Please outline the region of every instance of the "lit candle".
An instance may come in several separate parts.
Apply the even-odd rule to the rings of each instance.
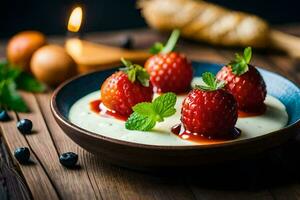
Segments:
[[[68,25],[67,24],[68,34],[68,38],[65,45],[67,51],[73,58],[77,62],[78,59],[77,58],[81,56],[82,52],[82,43],[80,39],[79,38],[78,32],[80,29],[82,21],[82,8],[80,7],[76,7],[72,12],[69,18]]]
[[[83,15],[81,7],[76,7],[72,12],[69,19],[68,24],[68,30],[71,34],[70,33],[71,37],[68,37],[66,41],[65,47],[67,51],[74,59],[78,66],[78,72],[82,73],[90,71],[111,68],[120,65],[120,58],[124,57],[126,59],[130,60],[135,63],[143,63],[149,56],[148,52],[137,50],[128,50],[116,47],[109,46],[100,44],[97,44],[83,40],[78,37],[78,32],[81,26]]]

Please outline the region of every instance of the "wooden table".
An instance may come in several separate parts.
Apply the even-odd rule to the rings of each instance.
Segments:
[[[49,102],[51,91],[43,94],[21,93],[31,110],[30,114],[10,112],[12,121],[0,123],[2,136],[0,179],[0,199],[74,199],[126,199],[130,200],[139,199],[176,199],[180,200],[187,199],[300,199],[300,186],[299,182],[300,140],[295,138],[282,146],[252,157],[237,161],[219,164],[214,166],[205,166],[185,172],[179,171],[155,174],[133,171],[110,165],[104,162],[99,158],[85,151],[70,140],[57,125],[50,111]],[[269,51],[259,51],[254,50],[253,63],[283,75],[300,84],[300,66],[297,61],[291,59],[282,54]],[[136,48],[146,48],[155,41],[165,39],[167,35],[161,35],[153,31],[143,29],[110,33],[98,33],[87,35],[86,39],[115,45],[119,44],[126,35],[133,36]],[[189,41],[181,41],[178,47],[191,59],[225,63],[232,57],[235,50],[215,48]],[[33,164],[29,165],[18,165],[11,156],[15,147],[26,146],[31,149]],[[71,151],[79,153],[79,168],[73,170],[67,169],[60,165],[58,159],[60,153]],[[16,121],[20,118],[27,118],[32,120],[34,124],[33,134],[23,136],[16,130]],[[282,27],[286,31],[300,35],[300,26]],[[51,37],[50,42],[63,44],[63,37]],[[5,40],[0,46],[0,55],[4,57]]]

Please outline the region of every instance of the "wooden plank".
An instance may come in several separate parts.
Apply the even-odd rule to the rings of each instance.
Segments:
[[[66,193],[72,193],[77,195],[73,198],[82,199],[88,197],[91,199],[95,199],[101,197],[100,193],[97,189],[95,182],[92,182],[87,171],[86,165],[83,159],[87,153],[77,145],[69,138],[67,137],[58,125],[55,120],[51,113],[50,106],[50,99],[51,93],[46,93],[42,94],[36,94],[37,101],[42,113],[50,135],[52,139],[59,154],[70,151],[79,154],[79,163],[82,169],[78,170],[64,170],[64,173],[68,180],[72,180],[72,182],[65,184],[71,187]]]
[[[71,141],[63,132],[54,121],[55,121],[53,117],[50,113],[49,102],[50,94],[38,94],[37,99],[41,109],[44,114],[45,120],[51,133],[58,150],[60,151],[64,149],[71,149],[79,154],[80,160],[80,164],[82,165],[90,180],[94,189],[94,192],[98,198],[109,199],[187,199],[194,199],[191,191],[183,186],[181,182],[176,179],[158,177],[154,177],[148,174],[140,173],[112,166],[104,162],[100,159],[80,148]],[[87,193],[83,191],[82,194],[84,195]]]
[[[90,157],[85,157],[89,167],[88,171],[93,174],[99,188],[102,192],[104,199],[150,199],[148,200],[155,199],[194,199],[194,197],[190,190],[185,187],[177,178],[173,178],[160,176],[156,176],[148,174],[144,172],[137,172],[108,165],[95,157],[91,155]]]
[[[33,133],[25,136],[31,148],[35,153],[37,157],[41,163],[45,171],[52,183],[60,198],[67,199],[80,199],[84,198],[91,199],[95,199],[94,191],[90,184],[89,180],[81,175],[85,174],[84,169],[71,170],[67,169],[60,164],[58,159],[59,154],[54,144],[38,104],[34,95],[27,93],[22,93],[23,98],[29,107],[31,113],[20,113],[18,114],[20,118],[27,118],[33,120]],[[47,101],[47,105],[49,106],[49,101]],[[52,114],[49,111],[48,115]]]
[[[51,182],[44,170],[40,162],[36,157],[26,139],[22,134],[20,134],[16,127],[17,117],[14,112],[10,112],[10,117],[11,115],[12,120],[8,122],[1,122],[2,135],[10,151],[10,154],[13,155],[14,150],[18,147],[29,147],[31,151],[31,158],[34,164],[26,165],[20,165],[16,163],[24,177],[33,197],[36,199],[59,199],[57,194],[51,183]]]
[[[25,200],[29,200],[30,198],[30,192],[22,177],[21,177],[15,169],[11,159],[8,153],[7,148],[3,143],[3,138],[1,138],[0,145],[0,152],[1,156],[0,161],[0,180],[2,179],[3,186],[5,189],[5,193],[1,192],[0,193],[0,199],[11,199]],[[4,196],[2,195],[6,195],[6,198]]]
[[[271,189],[272,193],[276,199],[277,200],[289,200],[300,199],[300,196],[299,185],[291,184],[285,184],[287,185],[276,187],[276,186]]]

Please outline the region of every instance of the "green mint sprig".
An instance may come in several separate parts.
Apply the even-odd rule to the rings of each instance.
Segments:
[[[174,29],[176,30],[173,30],[170,36],[170,37],[165,45],[159,42],[157,42],[150,48],[149,52],[152,54],[156,54],[161,53],[165,54],[173,51],[180,36],[180,31],[178,29]]]
[[[41,83],[34,78],[30,75],[23,71],[19,68],[10,64],[7,62],[0,62],[0,109],[6,109],[13,110],[19,112],[27,112],[28,108],[22,98],[19,94],[17,89],[19,89],[31,92],[42,92],[46,89],[45,85]]]
[[[234,55],[236,56],[234,60],[229,63],[230,67],[231,65],[232,72],[236,75],[241,75],[245,73],[249,70],[248,63],[249,65],[252,55],[252,51],[251,47],[248,47],[244,49],[244,52],[242,56],[238,54]]]
[[[214,91],[223,88],[225,86],[225,82],[217,80],[214,74],[213,74],[209,72],[204,72],[202,75],[202,79],[204,83],[205,84],[200,85],[196,85],[195,88],[207,91]]]
[[[143,86],[147,87],[149,86],[149,82],[150,76],[145,69],[141,66],[137,64],[134,64],[130,61],[126,60],[123,58],[121,58],[121,62],[124,64],[125,68],[123,68],[119,69],[123,71],[128,74],[128,78],[132,83],[136,81],[137,79]]]
[[[135,113],[132,113],[128,119],[125,124],[126,129],[131,130],[149,131],[150,130],[155,126],[157,122],[163,122],[165,118],[169,117],[175,114],[176,110],[174,107],[175,106],[177,97],[174,93],[169,92],[162,95],[154,99],[152,103],[146,102],[141,103],[137,104],[132,108],[134,112]]]

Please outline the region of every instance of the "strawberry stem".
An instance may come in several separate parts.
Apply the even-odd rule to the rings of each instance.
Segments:
[[[231,68],[233,73],[238,76],[239,76],[245,73],[249,70],[249,66],[248,65],[250,62],[252,56],[252,52],[251,47],[248,47],[244,49],[244,51],[243,55],[236,54],[236,55],[235,59],[228,64]]]
[[[176,30],[173,30],[171,35],[166,44],[163,48],[160,53],[167,53],[172,52],[175,47],[180,35],[180,31],[178,29],[174,29]]]
[[[125,72],[128,76],[128,79],[133,83],[136,81],[140,82],[143,86],[148,87],[149,85],[149,79],[150,77],[146,70],[141,66],[137,64],[133,64],[132,62],[127,60],[123,58],[121,58],[121,62],[124,64],[125,68],[121,68],[120,70]]]
[[[214,74],[213,74],[209,72],[204,72],[202,75],[203,84],[195,86],[195,89],[200,89],[206,91],[214,91],[223,88],[225,85],[226,84],[222,81],[217,80],[217,79]]]

